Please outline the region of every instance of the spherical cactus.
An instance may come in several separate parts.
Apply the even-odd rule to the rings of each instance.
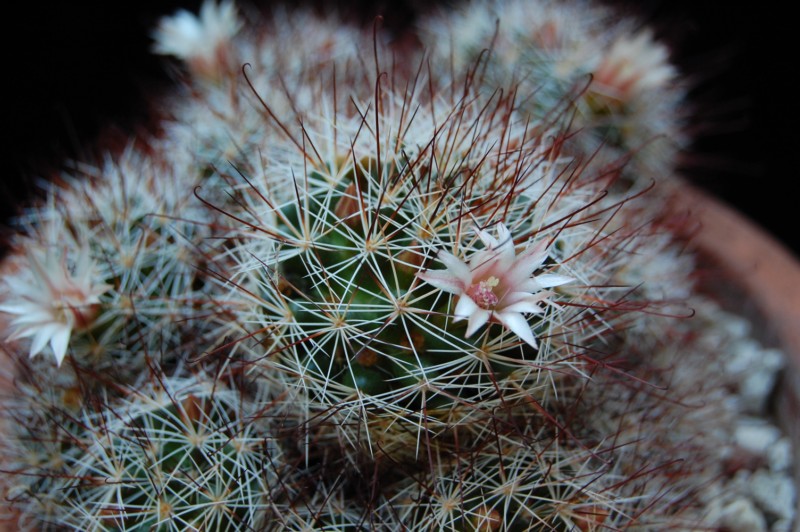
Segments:
[[[58,182],[45,185],[47,200],[30,208],[20,221],[25,234],[17,235],[3,281],[7,288],[0,309],[13,315],[11,341],[31,337],[30,356],[40,353],[49,339],[50,350],[60,365],[68,353],[72,363],[96,370],[103,369],[117,373],[117,378],[130,383],[146,368],[146,354],[169,363],[193,350],[187,347],[189,329],[199,330],[197,324],[215,312],[205,289],[203,243],[209,228],[199,222],[202,211],[189,193],[199,175],[181,173],[175,166],[133,143],[122,153],[93,165],[86,163],[61,176]]]
[[[638,28],[635,22],[606,7],[585,2],[565,3],[546,0],[541,2],[477,0],[460,4],[457,9],[425,20],[421,32],[436,61],[445,71],[452,63],[462,68],[480,57],[486,57],[486,65],[479,70],[486,79],[489,90],[514,86],[520,108],[538,118],[550,116],[555,108],[569,115],[569,129],[586,133],[576,137],[571,147],[597,167],[626,160],[625,178],[645,183],[670,176],[675,168],[676,154],[688,143],[685,131],[685,88],[678,79],[675,67],[669,63],[669,51],[666,45],[655,40],[650,30]]]
[[[285,491],[277,480],[285,473],[280,447],[269,434],[268,414],[220,381],[201,375],[181,378],[153,375],[152,380],[115,398],[89,397],[79,411],[52,404],[49,419],[23,419],[15,449],[27,458],[18,465],[19,483],[12,492],[18,503],[26,505],[28,514],[38,517],[40,524],[78,529],[245,530],[262,527],[279,501],[278,493]],[[53,459],[52,447],[57,447],[58,460]],[[29,402],[41,400],[29,395]]]
[[[252,372],[284,375],[288,384],[305,389],[309,402],[331,411],[363,438],[388,438],[376,424],[415,436],[415,452],[426,438],[452,423],[456,405],[472,405],[476,411],[488,412],[537,388],[583,362],[570,356],[571,346],[601,335],[603,327],[596,318],[616,288],[603,286],[617,265],[605,255],[615,237],[602,232],[614,212],[603,197],[602,180],[578,173],[561,153],[558,132],[514,112],[511,98],[482,98],[468,87],[460,100],[437,99],[423,104],[427,94],[398,94],[379,85],[378,100],[333,110],[336,120],[306,112],[303,124],[308,149],[281,135],[270,141],[271,152],[285,151],[274,166],[268,159],[256,175],[246,175],[243,190],[249,196],[247,211],[230,213],[230,224],[240,230],[221,260],[232,260],[230,301],[241,300],[239,322],[247,324]],[[415,116],[404,112],[417,99],[422,100]],[[453,88],[441,87],[433,90],[448,94]]]

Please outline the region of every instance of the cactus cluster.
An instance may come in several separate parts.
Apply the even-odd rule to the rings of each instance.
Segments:
[[[156,52],[181,59],[181,89],[164,104],[159,136],[132,139],[127,149],[96,163],[79,163],[44,187],[44,199],[19,217],[13,252],[3,265],[8,390],[2,436],[5,501],[16,526],[26,529],[138,530],[593,530],[633,527],[687,529],[729,525],[746,494],[708,500],[705,493],[734,493],[738,486],[720,449],[736,450],[735,370],[704,380],[706,361],[725,359],[711,340],[714,319],[725,315],[693,289],[694,263],[660,205],[678,151],[686,142],[681,123],[683,90],[664,47],[630,21],[619,22],[609,10],[585,3],[473,1],[452,12],[428,13],[413,42],[304,11],[275,10],[267,21],[246,21],[231,2],[204,4],[199,18],[184,11],[163,20],[154,34]],[[762,509],[763,525],[788,530],[793,516]],[[705,319],[692,318],[694,306],[706,310]],[[788,458],[773,473],[788,471]]]

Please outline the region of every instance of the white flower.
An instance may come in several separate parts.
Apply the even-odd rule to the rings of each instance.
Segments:
[[[467,263],[450,253],[439,251],[438,259],[446,266],[445,270],[426,271],[416,274],[419,278],[441,290],[459,296],[454,313],[455,321],[468,318],[467,338],[489,321],[500,323],[532,347],[537,348],[536,340],[523,313],[543,313],[541,305],[552,293],[543,289],[562,285],[575,280],[570,277],[554,274],[533,275],[548,256],[545,241],[541,242],[516,255],[510,231],[501,223],[497,229],[497,239],[481,229],[476,232],[487,249],[475,252]]]
[[[25,259],[18,264],[20,270],[7,281],[9,292],[1,306],[0,311],[17,316],[10,323],[15,330],[9,340],[32,337],[29,356],[36,356],[49,343],[59,366],[64,359],[72,331],[84,329],[91,325],[96,315],[100,296],[112,287],[95,281],[96,271],[85,246],[80,251],[74,264],[67,264],[66,253],[58,257],[43,250],[28,250]]]
[[[212,0],[204,0],[199,17],[185,10],[179,10],[174,16],[161,18],[154,34],[155,43],[154,52],[162,54],[175,56],[187,62],[194,73],[207,77],[214,77],[217,73],[218,67],[226,63],[225,51],[230,41],[241,27],[234,4],[228,0],[218,5]]]

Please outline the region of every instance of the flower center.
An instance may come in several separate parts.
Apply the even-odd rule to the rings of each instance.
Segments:
[[[62,324],[68,325],[78,330],[85,330],[92,324],[100,309],[99,303],[89,303],[87,295],[79,288],[74,286],[70,286],[54,294],[55,298],[51,304],[52,314],[56,321]]]
[[[494,293],[493,289],[498,287],[500,280],[493,276],[490,277],[473,285],[468,288],[467,295],[480,307],[488,310],[493,308],[499,301],[498,296]]]

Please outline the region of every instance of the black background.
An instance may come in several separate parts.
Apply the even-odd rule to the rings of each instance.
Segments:
[[[658,35],[671,44],[676,62],[692,84],[691,103],[696,120],[690,129],[697,140],[682,164],[683,174],[741,209],[800,255],[800,226],[794,217],[800,209],[795,184],[800,178],[800,148],[798,130],[800,86],[789,78],[797,73],[797,32],[791,17],[770,3],[742,8],[715,1],[650,1],[616,0],[623,10],[637,13],[656,26]],[[18,13],[6,16],[3,74],[2,155],[0,206],[4,220],[22,204],[35,176],[46,174],[67,158],[87,158],[100,146],[147,126],[150,105],[171,84],[163,59],[150,54],[150,33],[158,18],[182,6],[197,11],[200,1],[163,1],[156,5],[90,1],[76,2],[14,4]],[[399,29],[412,22],[415,8],[444,2],[415,0],[376,2],[354,0],[342,3],[348,15],[368,22],[377,12],[385,15],[385,27]]]

